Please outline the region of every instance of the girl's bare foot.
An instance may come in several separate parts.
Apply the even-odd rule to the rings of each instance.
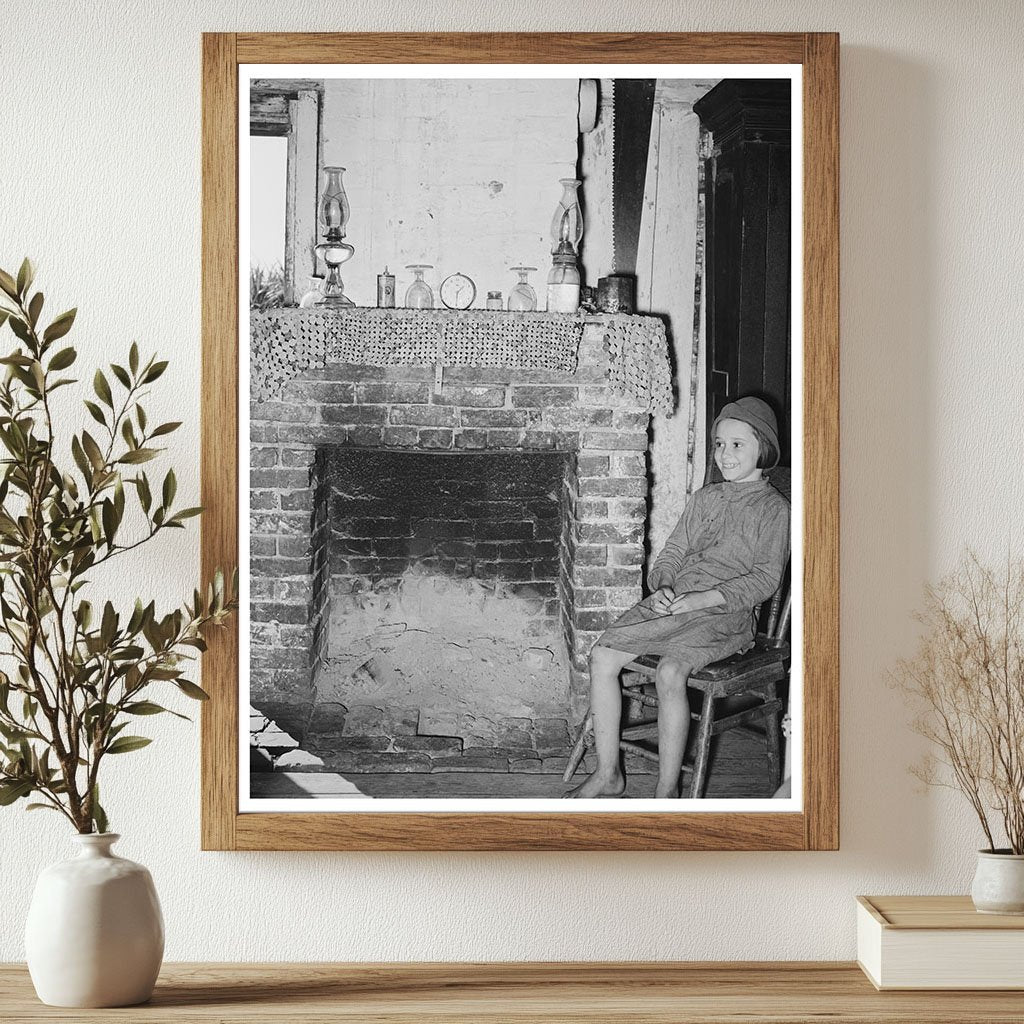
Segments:
[[[659,781],[656,787],[655,798],[679,799],[680,795],[680,788],[678,783],[672,784],[664,784]]]
[[[613,773],[603,773],[596,771],[589,776],[582,784],[565,794],[565,798],[570,799],[611,798],[621,797],[625,789],[625,779],[620,770],[616,769]]]

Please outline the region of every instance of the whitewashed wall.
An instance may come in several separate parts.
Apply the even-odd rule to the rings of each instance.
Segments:
[[[499,290],[505,302],[518,277],[509,269],[520,264],[539,268],[531,277],[542,310],[545,304],[544,285],[550,265],[550,222],[563,190],[558,179],[576,176],[578,79],[546,80],[401,79],[397,80],[336,79],[325,82],[322,122],[324,162],[346,167],[345,184],[352,211],[346,237],[357,253],[342,269],[347,294],[359,305],[376,305],[376,276],[388,264],[395,275],[399,306],[414,275],[404,267],[420,262],[434,266],[424,277],[435,291],[435,305],[441,307],[438,289],[442,279],[457,271],[468,275],[478,287],[474,307],[484,308],[487,290]]]
[[[950,794],[920,793],[903,768],[917,748],[885,673],[912,640],[910,617],[924,581],[950,565],[969,542],[994,559],[1021,545],[1024,294],[1019,286],[1024,219],[1018,70],[1024,38],[1018,3],[905,0],[901,3],[722,0],[616,2],[569,0],[558,9],[538,0],[472,5],[442,0],[432,9],[404,0],[372,8],[314,3],[194,2],[165,7],[140,2],[19,0],[7,4],[1,41],[0,264],[10,267],[25,252],[35,255],[54,306],[82,308],[74,336],[87,363],[119,354],[134,336],[175,360],[149,411],[189,421],[171,445],[184,497],[198,490],[199,314],[199,34],[201,30],[603,29],[616,30],[838,30],[843,33],[842,168],[842,851],[816,854],[203,854],[198,851],[197,731],[177,721],[155,723],[157,744],[120,762],[108,784],[108,801],[126,853],[150,865],[164,901],[170,959],[390,959],[845,958],[853,955],[855,893],[966,891],[978,836],[967,811]],[[0,960],[22,957],[20,930],[33,874],[71,845],[57,819],[0,809]],[[111,581],[111,594],[126,599],[138,584],[170,603],[190,591],[197,566],[195,530],[172,537],[140,559],[135,576]]]

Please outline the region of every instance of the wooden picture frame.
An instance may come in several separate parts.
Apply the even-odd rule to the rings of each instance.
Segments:
[[[202,847],[214,850],[833,850],[839,844],[838,710],[839,706],[838,173],[838,35],[825,33],[743,34],[215,34],[203,35],[202,173],[203,177],[202,384],[202,573],[209,580],[216,567],[238,565],[238,341],[239,322],[238,67],[244,64],[318,63],[439,64],[793,64],[802,66],[803,113],[803,539],[803,807],[797,812],[625,813],[372,813],[239,812],[238,628],[214,636],[203,659],[203,685],[212,695],[202,714]]]

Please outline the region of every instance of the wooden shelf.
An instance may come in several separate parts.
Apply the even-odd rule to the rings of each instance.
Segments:
[[[104,1022],[135,1024],[269,1021],[275,1024],[322,1024],[340,1022],[467,1024],[538,1024],[588,1022],[719,1024],[723,1022],[813,1024],[912,1024],[1019,1024],[1024,1017],[1024,992],[877,992],[854,963],[600,964],[167,964],[151,1004],[119,1010],[61,1010],[38,1003],[24,965],[0,965],[0,1019],[7,1024],[47,1021]]]

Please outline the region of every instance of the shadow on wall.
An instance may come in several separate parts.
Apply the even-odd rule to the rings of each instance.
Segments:
[[[857,135],[843,131],[841,190],[841,417],[842,785],[842,850],[847,857],[864,856],[867,868],[889,864],[904,870],[926,870],[939,823],[928,821],[931,806],[906,768],[922,752],[922,741],[909,730],[910,715],[901,695],[890,687],[889,674],[897,658],[910,652],[913,638],[911,611],[921,603],[921,582],[931,576],[935,510],[927,506],[934,472],[935,376],[932,345],[937,253],[933,244],[937,139],[934,126],[935,74],[929,67],[897,59],[889,52],[853,46],[842,48],[841,96],[856,97],[856,109],[876,111],[872,121],[861,120]],[[841,125],[853,124],[846,102],[842,102]]]

